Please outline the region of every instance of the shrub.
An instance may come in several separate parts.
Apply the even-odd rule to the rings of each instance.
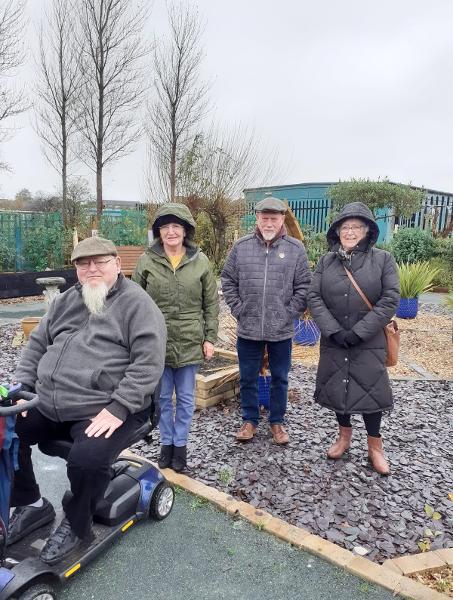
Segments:
[[[318,262],[321,256],[328,251],[328,247],[325,233],[315,233],[312,229],[306,228],[303,230],[304,240],[303,242],[306,249],[307,253],[308,260],[311,268],[314,268]]]
[[[63,263],[63,249],[64,229],[50,226],[46,228],[38,228],[33,231],[33,236],[29,236],[24,245],[24,258],[28,269],[36,271],[43,271],[47,269],[53,269],[60,268]]]
[[[9,245],[3,241],[0,244],[0,271],[4,272],[7,271],[14,271],[15,263],[15,248]]]
[[[403,298],[413,298],[417,297],[422,293],[429,291],[432,287],[434,277],[438,274],[438,270],[432,267],[431,263],[428,261],[410,264],[408,263],[399,264],[398,266],[400,282],[401,296]]]
[[[445,287],[452,291],[453,291],[453,267],[451,262],[442,257],[435,257],[429,261],[430,265],[433,270],[437,270],[437,273],[433,279],[433,286]]]
[[[391,243],[391,250],[397,263],[414,263],[422,261],[427,261],[435,255],[436,249],[435,241],[430,233],[417,228],[400,228],[393,236]]]
[[[444,259],[450,263],[453,269],[453,238],[435,238],[435,255]]]

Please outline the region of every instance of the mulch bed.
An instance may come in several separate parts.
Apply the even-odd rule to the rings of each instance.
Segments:
[[[188,448],[190,475],[205,483],[219,488],[236,497],[351,550],[358,547],[372,560],[379,562],[405,554],[420,552],[419,543],[428,539],[431,549],[453,546],[453,503],[448,496],[453,490],[453,447],[451,443],[453,427],[453,382],[393,381],[395,410],[383,420],[383,434],[385,447],[392,469],[390,477],[381,477],[372,470],[367,460],[365,431],[360,417],[355,417],[353,443],[348,457],[337,461],[326,460],[325,453],[337,433],[334,414],[318,407],[313,401],[315,370],[296,365],[291,372],[287,424],[291,438],[288,447],[280,447],[272,443],[267,424],[263,417],[256,437],[248,444],[237,443],[233,435],[240,425],[240,408],[237,400],[203,410],[195,414]],[[158,455],[158,431],[153,434],[156,443],[150,446],[140,442],[135,449],[154,461]],[[437,521],[427,515],[425,504],[441,514]],[[427,538],[427,529],[432,535]]]
[[[453,598],[453,567],[448,566],[443,569],[434,571],[429,571],[422,573],[417,573],[409,576],[413,579],[441,593],[445,594],[449,597]]]

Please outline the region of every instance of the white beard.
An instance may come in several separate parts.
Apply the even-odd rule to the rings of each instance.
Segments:
[[[91,314],[98,315],[102,313],[105,307],[105,300],[109,290],[108,286],[103,282],[95,286],[92,286],[88,283],[84,283],[82,286],[82,294],[84,302],[88,310]]]
[[[265,241],[269,241],[273,240],[276,235],[276,233],[274,232],[261,232],[262,236]]]

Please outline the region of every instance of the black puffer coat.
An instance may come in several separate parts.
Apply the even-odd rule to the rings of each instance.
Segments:
[[[393,316],[399,301],[399,279],[395,262],[390,253],[372,247],[378,238],[379,230],[370,210],[359,201],[346,205],[332,224],[327,234],[330,251],[320,259],[309,290],[308,299],[309,308],[321,332],[321,346],[315,394],[316,402],[341,414],[370,413],[391,409],[393,405],[391,390],[386,365],[386,341],[383,328]],[[350,254],[350,259],[344,259],[338,252],[340,245],[337,229],[340,223],[349,218],[360,218],[370,226],[366,239],[362,240]],[[343,329],[353,331],[362,339],[359,344],[348,349],[337,346],[329,337]],[[344,267],[350,270],[358,284],[373,306],[373,311],[369,310],[347,277]]]

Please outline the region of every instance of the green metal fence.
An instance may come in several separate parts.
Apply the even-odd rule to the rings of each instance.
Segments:
[[[127,210],[110,211],[105,210],[102,215],[99,228],[99,234],[111,240],[117,245],[134,245],[139,246],[147,244],[147,211]]]
[[[0,212],[0,268],[1,272],[14,271],[41,271],[47,268],[54,269],[60,268],[64,265],[63,249],[65,233],[64,232],[60,213]]]

